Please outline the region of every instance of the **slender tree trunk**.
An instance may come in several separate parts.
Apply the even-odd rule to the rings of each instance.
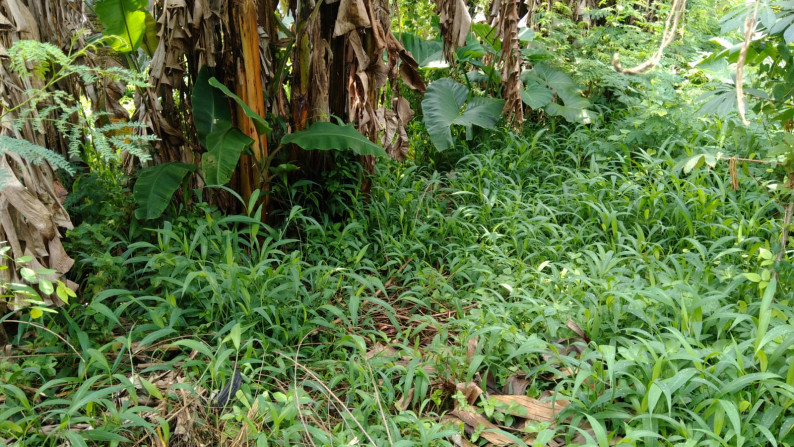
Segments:
[[[258,22],[259,14],[255,0],[244,0],[234,7],[234,20],[239,31],[240,49],[237,61],[236,78],[236,93],[253,111],[263,117],[267,115],[264,102],[264,94],[262,82],[262,61],[260,57],[260,42],[258,30]],[[236,109],[238,127],[248,136],[255,141],[252,146],[253,156],[242,154],[239,164],[239,190],[246,204],[254,189],[267,185],[267,173],[259,173],[268,154],[267,135],[260,136],[252,122],[244,113],[239,105]],[[267,200],[268,194],[263,196]]]

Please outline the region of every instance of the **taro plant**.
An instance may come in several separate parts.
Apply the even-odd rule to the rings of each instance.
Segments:
[[[484,97],[470,97],[470,91],[467,87],[448,78],[442,78],[429,85],[422,104],[425,125],[432,141],[438,151],[442,151],[451,147],[456,143],[452,133],[452,126],[463,126],[467,140],[471,140],[473,136],[473,125],[491,130],[500,119],[504,101],[499,99]]]
[[[524,88],[521,93],[522,101],[532,109],[541,109],[553,116],[559,116],[571,123],[588,124],[592,123],[597,117],[596,113],[591,109],[592,105],[588,99],[584,97],[581,91],[571,77],[564,73],[542,64],[535,64],[533,68],[522,73],[521,78],[524,83]]]

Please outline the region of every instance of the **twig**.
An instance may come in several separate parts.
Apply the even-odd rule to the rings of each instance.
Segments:
[[[717,160],[727,160],[736,159],[737,161],[757,163],[768,164],[777,164],[777,162],[775,161],[767,160],[753,159],[737,157],[725,157],[721,155],[717,157]]]
[[[311,435],[307,429],[308,425],[301,410],[300,397],[298,390],[298,357],[301,346],[306,337],[307,337],[315,331],[311,331],[302,337],[295,352],[295,357],[293,361],[294,365],[293,372],[293,385],[295,397],[295,401],[297,412],[303,426],[307,433],[307,438],[313,447],[316,447]]]
[[[362,432],[367,439],[373,446],[378,446],[366,430],[342,401],[319,377],[306,367],[295,360],[295,359],[277,351],[276,354],[294,363],[296,368],[300,368],[313,378],[325,391],[327,395],[337,402],[340,406],[350,417]]]
[[[69,343],[65,338],[53,331],[41,325],[35,323],[18,320],[7,319],[3,321],[10,322],[20,324],[26,324],[37,328],[45,331],[55,336],[65,343],[66,345],[70,347],[75,354],[81,359],[81,361],[85,363],[85,360],[72,344]]]
[[[660,45],[656,52],[646,61],[632,68],[623,68],[619,61],[619,53],[614,53],[612,59],[613,68],[618,72],[624,74],[636,75],[647,73],[656,67],[661,60],[664,50],[673,41],[680,20],[686,8],[686,0],[673,0],[670,13],[666,20],[662,38]]]
[[[744,24],[744,42],[741,49],[737,63],[736,74],[736,88],[737,106],[740,117],[745,126],[750,124],[746,117],[746,108],[743,89],[743,70],[748,51],[755,29],[757,16],[760,4],[760,0],[756,0],[753,11],[752,16],[748,8]]]

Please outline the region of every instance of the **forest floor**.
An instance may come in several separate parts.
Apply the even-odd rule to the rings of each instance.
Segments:
[[[677,153],[642,151],[608,156],[567,151],[567,138],[538,134],[533,140],[501,136],[500,145],[463,156],[449,171],[437,172],[406,164],[381,165],[369,196],[342,184],[329,199],[298,189],[279,226],[263,226],[256,215],[226,216],[203,204],[155,228],[126,228],[107,236],[79,226],[80,268],[94,272],[83,288],[87,301],[73,303],[47,320],[45,331],[32,324],[19,334],[20,352],[0,362],[0,436],[10,445],[331,445],[670,445],[723,445],[792,443],[794,382],[791,365],[791,271],[773,267],[769,242],[779,237],[779,205],[748,175],[740,171],[738,191],[732,189],[727,165],[683,174]],[[324,201],[329,213],[311,213],[297,202]],[[88,254],[92,246],[110,245],[106,257]]]

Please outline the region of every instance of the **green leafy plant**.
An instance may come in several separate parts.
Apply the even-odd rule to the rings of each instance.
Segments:
[[[473,136],[473,125],[488,129],[494,127],[501,117],[501,111],[504,105],[504,101],[499,99],[480,97],[469,97],[470,92],[467,87],[448,78],[443,78],[430,84],[422,102],[424,122],[431,139],[437,150],[442,151],[454,145],[451,129],[452,125],[459,125],[464,127],[466,134],[466,138],[470,140]]]
[[[34,269],[25,265],[34,259],[30,256],[13,259],[8,255],[12,247],[0,240],[0,257],[10,261],[15,265],[21,266],[19,270],[20,276],[26,283],[20,283],[6,282],[1,279],[6,275],[0,274],[0,297],[10,306],[28,309],[31,318],[36,319],[41,318],[44,312],[57,312],[46,305],[41,295],[56,297],[65,303],[69,303],[69,299],[76,296],[75,292],[70,289],[60,280],[52,280],[51,277],[57,273],[50,269]],[[0,265],[0,270],[6,269],[7,265]]]
[[[592,105],[582,94],[575,82],[566,74],[542,64],[535,64],[532,69],[524,72],[521,76],[525,86],[521,95],[524,103],[533,109],[542,109],[553,116],[559,116],[572,123],[589,124],[593,122],[597,115],[590,109]],[[556,97],[558,102],[551,101]]]

